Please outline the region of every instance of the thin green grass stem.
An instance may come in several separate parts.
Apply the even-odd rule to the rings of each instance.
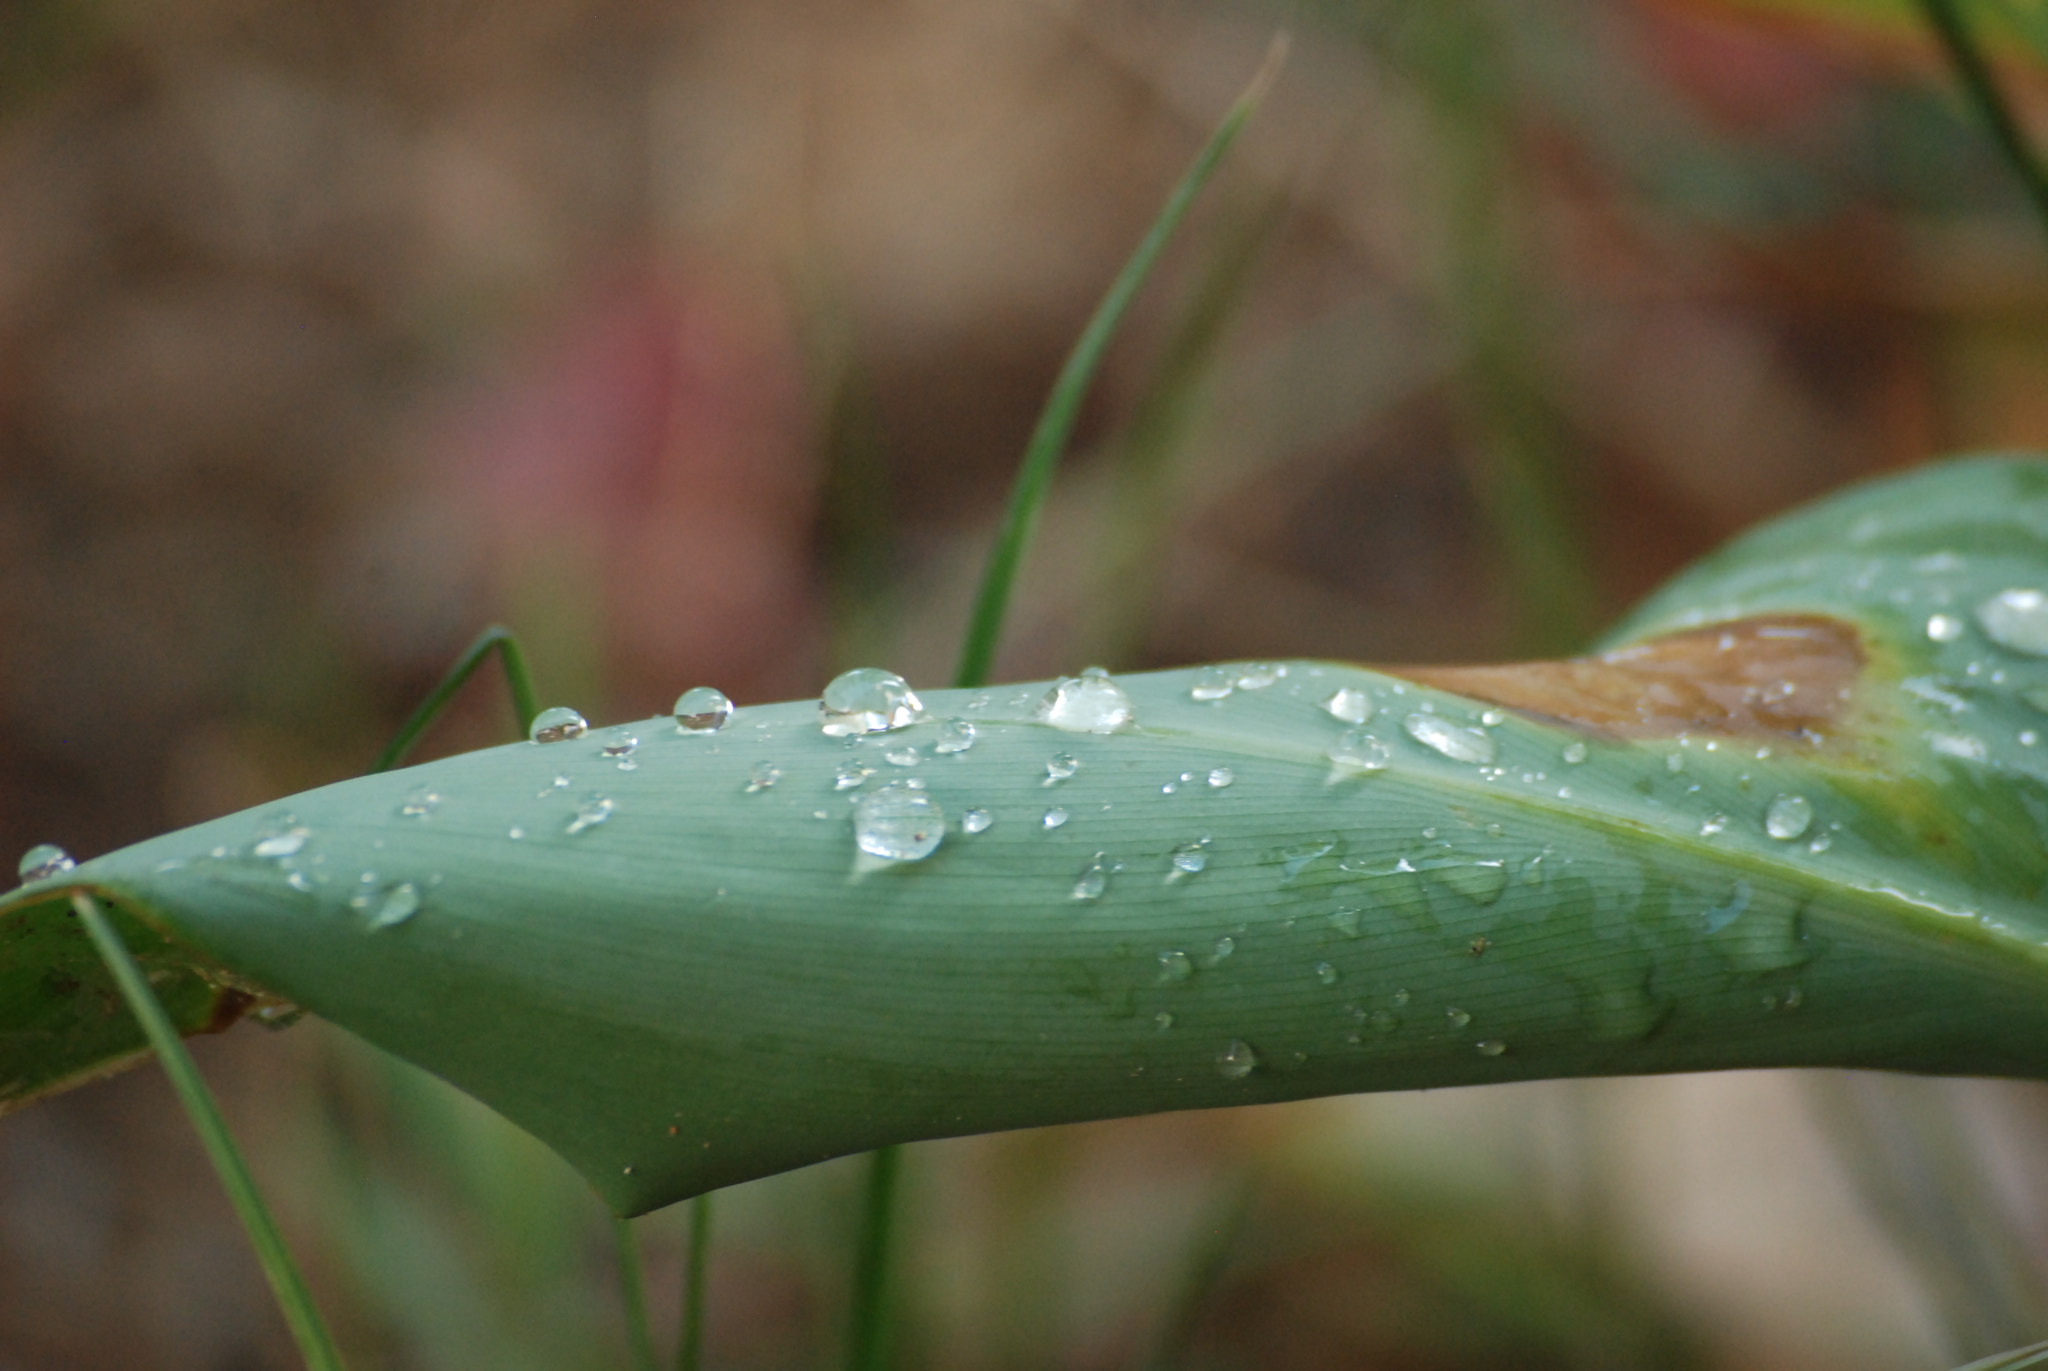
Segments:
[[[1120,323],[1176,230],[1277,75],[1288,46],[1284,35],[1277,37],[1257,75],[1220,122],[1097,307],[1062,366],[1027,445],[996,542],[985,569],[953,680],[956,687],[969,688],[986,685],[1017,573],[1082,405]]]
[[[895,1198],[901,1166],[902,1148],[893,1144],[870,1152],[854,1273],[846,1366],[852,1371],[878,1371],[887,1364],[885,1342],[888,1329],[890,1259],[894,1236]]]
[[[622,1298],[634,1371],[658,1371],[645,1293],[644,1274],[637,1240],[631,1220],[613,1215],[611,1224],[617,1258]]]
[[[2048,233],[2048,170],[2027,139],[2012,108],[2000,88],[1986,56],[1958,0],[1919,0],[1920,9],[1942,46],[1970,103],[1974,105],[2000,150],[2021,181],[2044,231]]]
[[[708,1264],[713,1216],[712,1193],[705,1193],[691,1202],[680,1326],[674,1371],[700,1371],[704,1338]]]
[[[525,737],[538,710],[533,687],[523,654],[513,634],[501,625],[487,627],[405,722],[368,770],[371,775],[397,767],[430,725],[494,649],[499,654],[518,721],[519,735]]]
[[[309,1371],[342,1371],[344,1364],[327,1327],[246,1166],[211,1093],[174,1026],[112,922],[90,894],[79,890],[71,895],[72,906],[157,1055],[255,1249],[256,1255]]]

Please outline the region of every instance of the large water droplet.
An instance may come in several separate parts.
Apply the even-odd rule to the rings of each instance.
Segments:
[[[1208,702],[1220,700],[1229,696],[1237,686],[1234,675],[1229,669],[1219,666],[1201,668],[1196,674],[1189,688],[1190,697],[1194,700]]]
[[[1169,950],[1159,954],[1156,980],[1162,984],[1185,982],[1193,976],[1195,968],[1192,960],[1184,950]]]
[[[1081,764],[1073,754],[1066,752],[1059,752],[1052,755],[1046,763],[1046,779],[1043,784],[1050,785],[1070,779],[1077,774]]]
[[[1806,833],[1812,822],[1813,812],[1811,803],[1804,796],[1780,794],[1771,801],[1766,810],[1764,825],[1767,836],[1780,841],[1790,841],[1798,839]]]
[[[1370,773],[1384,770],[1391,764],[1392,752],[1385,742],[1361,727],[1354,727],[1344,732],[1332,746],[1327,754],[1331,764],[1343,772]]]
[[[372,931],[382,930],[402,924],[417,914],[422,906],[422,895],[414,884],[406,882],[393,885],[385,890],[369,915],[367,926]]]
[[[311,835],[310,830],[303,827],[294,827],[259,839],[251,846],[251,856],[262,859],[280,859],[294,855],[304,848]]]
[[[857,847],[868,855],[891,861],[916,861],[924,859],[939,847],[944,835],[944,816],[941,807],[921,790],[900,782],[892,782],[860,796],[854,808],[854,830]]]
[[[1331,695],[1323,704],[1324,709],[1335,718],[1348,724],[1359,725],[1366,723],[1374,714],[1374,703],[1366,692],[1353,688],[1343,688]]]
[[[1211,788],[1219,789],[1231,786],[1235,780],[1234,771],[1228,767],[1217,767],[1208,772],[1207,783]]]
[[[676,700],[672,711],[679,733],[699,735],[717,732],[729,723],[736,711],[733,702],[721,692],[711,687],[699,686],[685,691]]]
[[[1226,1079],[1237,1080],[1248,1077],[1258,1066],[1258,1058],[1253,1048],[1241,1040],[1230,1041],[1216,1059],[1218,1070]]]
[[[1101,898],[1106,891],[1110,876],[1119,864],[1109,861],[1104,854],[1098,852],[1088,865],[1079,873],[1071,890],[1071,898],[1078,901],[1091,901]]]
[[[1039,704],[1036,714],[1040,720],[1064,731],[1099,733],[1109,733],[1132,723],[1135,714],[1130,698],[1107,674],[1093,667],[1080,676],[1061,679]]]
[[[1068,822],[1069,814],[1064,808],[1054,807],[1046,810],[1042,817],[1042,824],[1045,829],[1050,830],[1059,828]]]
[[[968,834],[977,834],[986,830],[992,825],[994,815],[987,809],[978,807],[967,810],[962,817],[962,830]]]
[[[751,795],[773,787],[781,778],[783,772],[771,762],[763,761],[755,764],[750,770],[743,792]]]
[[[1451,760],[1471,764],[1490,764],[1497,756],[1497,744],[1492,736],[1478,729],[1463,727],[1431,714],[1413,713],[1404,718],[1402,728],[1412,739]]]
[[[902,729],[924,718],[923,704],[902,677],[879,668],[858,668],[841,674],[828,684],[820,698],[821,728],[826,735],[842,737]]]
[[[18,876],[24,883],[44,879],[73,869],[76,863],[62,847],[52,844],[38,844],[27,850],[18,862]]]
[[[424,819],[433,814],[443,802],[443,796],[429,787],[421,786],[413,789],[406,794],[398,811],[401,817]]]
[[[963,753],[973,747],[978,734],[973,723],[962,718],[949,718],[940,725],[937,737],[932,744],[933,752],[943,755],[952,755]]]
[[[588,730],[587,721],[576,710],[563,706],[544,709],[535,716],[528,732],[531,742],[542,744],[565,741],[583,736]]]
[[[614,800],[599,794],[593,794],[585,797],[564,830],[566,834],[575,835],[602,824],[610,818],[615,808]]]
[[[2015,651],[2034,656],[2048,656],[2048,593],[2032,588],[2012,588],[2000,592],[1978,605],[1975,614],[1986,634],[1996,643]]]

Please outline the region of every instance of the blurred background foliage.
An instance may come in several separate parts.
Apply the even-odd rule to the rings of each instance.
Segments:
[[[2038,224],[1905,0],[1235,0],[496,0],[3,0],[0,19],[0,829],[86,854],[356,772],[481,623],[501,617],[524,634],[545,697],[605,720],[650,715],[699,682],[749,702],[808,694],[840,666],[877,663],[940,684],[1000,499],[1041,396],[1087,310],[1277,26],[1293,30],[1294,59],[1116,348],[1029,564],[1001,675],[1271,656],[1463,661],[1570,648],[1667,573],[1747,523],[1855,477],[1963,448],[2048,444],[2048,253]],[[906,1367],[1928,1368],[2048,1334],[2048,1091],[2029,1085],[1760,1074],[1486,1088],[1136,1120],[917,1147],[908,1168],[898,1344]],[[314,1022],[277,1036],[251,1027],[198,1045],[359,1367],[620,1367],[626,1353],[603,1216],[565,1167],[466,1099]],[[198,1149],[152,1068],[0,1121],[0,1371],[289,1367],[293,1353]],[[829,1365],[843,1319],[858,1172],[835,1163],[726,1194],[711,1271],[710,1364],[723,1369]],[[1972,0],[2023,122],[2048,134],[2039,0]],[[673,1320],[683,1251],[680,1212],[642,1222],[657,1318]],[[510,711],[476,688],[430,742],[445,751],[499,741]]]

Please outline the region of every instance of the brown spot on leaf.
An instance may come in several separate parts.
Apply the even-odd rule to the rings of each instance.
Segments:
[[[1738,620],[1672,634],[1593,656],[1493,666],[1390,668],[1389,674],[1607,736],[1631,738],[1669,737],[1685,733],[1819,744],[1835,733],[1845,717],[1866,657],[1854,626],[1823,616],[1783,615]]]

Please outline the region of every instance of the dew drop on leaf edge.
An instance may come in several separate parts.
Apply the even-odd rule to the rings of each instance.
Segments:
[[[72,857],[60,846],[45,843],[33,846],[24,853],[18,864],[18,876],[24,883],[39,880],[73,869],[76,864]]]
[[[588,722],[575,710],[565,706],[556,706],[543,710],[535,716],[529,730],[529,740],[540,745],[571,740],[583,736],[588,730]]]
[[[1135,711],[1129,696],[1113,679],[1099,669],[1093,668],[1077,676],[1059,680],[1040,702],[1035,713],[1039,720],[1064,731],[1105,734],[1126,727],[1134,721]]]
[[[1411,739],[1453,761],[1483,765],[1493,763],[1498,751],[1496,739],[1481,730],[1460,726],[1433,714],[1413,713],[1404,717],[1402,728]]]
[[[736,712],[733,702],[719,690],[705,685],[685,690],[676,700],[672,712],[678,731],[687,735],[703,735],[717,732],[725,728]]]
[[[926,716],[922,702],[900,675],[878,668],[855,668],[832,679],[820,697],[821,730],[828,736],[843,737],[898,730],[918,722]]]

